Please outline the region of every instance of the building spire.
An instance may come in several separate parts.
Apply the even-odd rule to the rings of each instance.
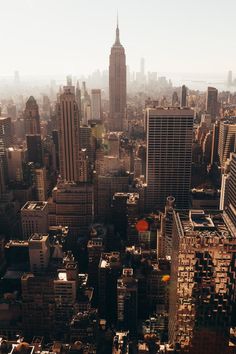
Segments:
[[[116,35],[116,39],[115,43],[116,45],[120,45],[119,30],[119,25],[118,10],[117,12],[117,20]]]

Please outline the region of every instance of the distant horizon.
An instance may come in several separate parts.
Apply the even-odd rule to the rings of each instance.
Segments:
[[[1,40],[0,77],[9,76],[17,69],[23,76],[60,75],[64,73],[71,73],[79,71],[87,77],[96,67],[108,69],[110,49],[115,39],[116,17],[117,9],[119,13],[119,22],[121,42],[125,49],[127,62],[134,71],[139,71],[141,57],[145,58],[147,67],[151,72],[198,73],[218,72],[227,73],[228,69],[236,73],[236,49],[233,45],[235,32],[234,17],[236,6],[235,0],[210,0],[206,1],[200,0],[196,3],[191,3],[187,0],[180,0],[176,2],[172,0],[159,1],[151,0],[137,4],[135,0],[124,2],[117,0],[102,0],[98,2],[93,0],[69,0],[65,2],[61,0],[9,0],[1,3],[0,24],[0,30],[3,35]],[[227,19],[222,27],[223,18]]]

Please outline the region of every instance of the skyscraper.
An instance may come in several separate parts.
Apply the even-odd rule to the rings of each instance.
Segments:
[[[38,134],[27,134],[26,137],[27,146],[28,154],[28,160],[29,162],[33,162],[41,166],[43,164],[42,147],[41,136]]]
[[[208,87],[207,93],[206,104],[206,111],[211,115],[212,121],[213,122],[214,122],[218,113],[218,91],[216,88],[212,87]]]
[[[126,103],[126,59],[124,47],[121,45],[119,35],[119,28],[117,22],[116,35],[116,39],[114,44],[111,49],[110,57],[109,74],[109,102],[110,106],[109,119],[109,127],[110,131],[122,131],[125,127]]]
[[[9,117],[0,117],[0,162],[2,165],[2,169],[3,177],[6,184],[8,181],[8,177],[7,158],[6,149],[10,147],[12,143],[12,127],[11,118]]]
[[[64,86],[64,92],[60,95],[59,102],[59,143],[60,173],[63,180],[70,181],[79,182],[79,121],[78,106],[76,102],[75,95],[75,88],[72,86]]]
[[[236,151],[236,117],[228,117],[223,120],[220,121],[219,132],[218,153],[221,166],[223,167],[226,160],[230,157],[230,153]]]
[[[40,134],[40,122],[39,109],[36,101],[33,96],[30,96],[27,102],[26,103],[26,107],[24,113],[25,133],[26,134]]]
[[[181,107],[186,107],[187,105],[187,88],[184,84],[181,89]]]
[[[101,90],[99,89],[92,89],[91,92],[91,116],[92,120],[101,120],[101,113],[102,115],[101,108]]]
[[[193,111],[187,108],[155,108],[147,108],[147,154],[146,169],[147,191],[147,209],[164,209],[166,198],[171,195],[176,199],[176,206],[184,208],[188,207],[190,183],[191,179],[192,142],[193,128]]]
[[[220,207],[225,210],[228,221],[229,220],[231,227],[231,231],[232,229],[235,234],[236,232],[236,155],[235,153],[231,153],[230,157],[225,165],[225,170],[223,175],[222,175],[221,198],[221,203]]]
[[[235,304],[234,295],[236,268],[235,267],[235,252],[236,240],[229,229],[221,212],[213,210],[210,215],[202,210],[176,210],[173,215],[172,254],[170,295],[169,318],[169,341],[173,344],[179,344],[184,351],[189,353],[214,354],[226,353]]]

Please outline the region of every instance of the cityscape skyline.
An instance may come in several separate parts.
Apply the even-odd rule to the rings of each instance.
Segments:
[[[126,3],[104,0],[98,2],[75,0],[23,0],[23,5],[10,0],[2,6],[5,24],[2,61],[6,77],[0,77],[0,354],[236,354],[236,70],[232,63],[236,53],[232,48],[230,30],[234,20],[226,5],[217,0],[191,4],[185,0],[160,2],[151,0],[139,6],[132,0]],[[209,67],[205,78],[195,72],[192,76],[179,77],[178,81],[149,65],[150,57],[153,65],[196,70],[196,65]],[[217,67],[226,68],[222,79],[209,73]],[[98,68],[102,61],[107,69],[87,72],[94,62]],[[50,71],[50,77],[35,79],[45,67]],[[120,7],[122,20],[113,21],[113,12]],[[34,70],[34,76],[25,76],[23,67]],[[129,61],[139,61],[139,68],[134,72]],[[66,71],[63,76],[53,74],[59,67]],[[19,67],[7,74],[12,63],[19,63]],[[73,70],[82,70],[79,77]],[[228,49],[226,57],[223,47]]]
[[[98,68],[102,70],[107,67],[110,44],[113,40],[113,30],[116,24],[116,12],[119,11],[119,18],[122,40],[127,52],[127,65],[138,71],[141,57],[145,57],[149,71],[185,73],[183,72],[203,73],[226,72],[230,69],[236,71],[231,33],[233,33],[233,15],[236,4],[231,0],[227,0],[228,6],[220,1],[209,1],[205,3],[201,0],[196,4],[190,4],[185,0],[175,3],[170,0],[160,3],[153,1],[137,6],[133,0],[126,4],[120,2],[103,0],[96,4],[90,0],[85,4],[79,1],[70,0],[65,6],[62,2],[53,0],[49,2],[41,1],[24,1],[19,4],[14,0],[1,4],[0,30],[7,33],[3,40],[4,53],[1,57],[1,63],[0,76],[10,74],[15,70],[19,70],[22,75],[51,75],[81,72],[86,75]],[[218,49],[227,47],[232,49],[231,55],[226,57],[223,50]],[[221,27],[221,20],[226,15],[228,20]],[[44,53],[44,58],[38,53]],[[74,41],[77,37],[78,32],[78,41]],[[130,13],[134,16],[126,16]],[[96,52],[96,60],[93,59]]]

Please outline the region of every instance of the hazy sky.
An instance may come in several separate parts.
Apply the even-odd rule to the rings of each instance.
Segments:
[[[127,57],[127,64],[134,70],[138,70],[141,56],[145,58],[147,69],[151,71],[164,72],[176,72],[223,73],[231,69],[236,72],[236,0],[82,0],[0,0],[0,75],[11,76],[14,70],[19,70],[21,75],[46,75],[67,74],[86,75],[97,69],[107,69],[110,49],[115,37],[116,13],[118,8],[121,37],[121,41],[125,48]]]

